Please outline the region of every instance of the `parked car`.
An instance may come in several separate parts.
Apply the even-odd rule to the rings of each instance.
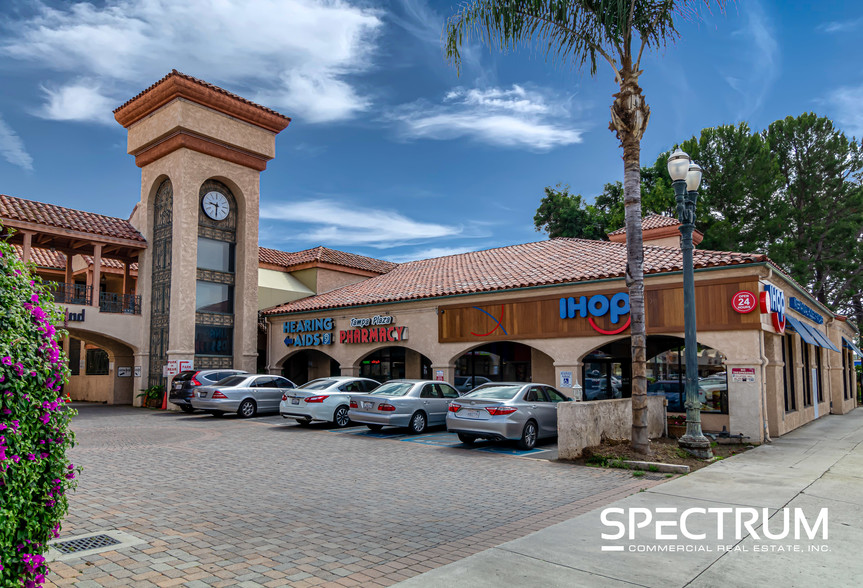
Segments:
[[[456,376],[454,380],[454,386],[460,394],[464,394],[477,387],[483,384],[491,382],[489,378],[482,376]]]
[[[451,400],[459,398],[457,390],[448,383],[428,380],[390,380],[366,395],[352,395],[350,399],[349,417],[353,422],[365,424],[372,430],[379,430],[384,426],[408,427],[411,433],[418,434],[423,432],[430,426],[445,424],[448,405]]]
[[[191,401],[193,408],[207,411],[216,416],[221,416],[228,412],[235,412],[241,417],[246,418],[254,416],[259,413],[270,412],[278,412],[281,399],[286,390],[295,388],[294,383],[280,376],[256,374],[231,376],[211,386],[199,387]]]
[[[239,374],[248,374],[245,370],[225,369],[210,369],[208,370],[191,370],[183,371],[173,377],[169,395],[169,401],[177,406],[186,413],[192,413],[194,409],[191,402],[195,392],[200,386],[211,386],[228,377]]]
[[[350,422],[348,414],[351,394],[369,393],[381,384],[373,379],[350,377],[330,377],[313,380],[285,393],[282,397],[279,407],[279,412],[283,418],[294,418],[302,425],[308,424],[313,421],[323,421],[332,422],[339,428],[346,427]]]
[[[495,441],[516,440],[522,449],[532,449],[540,438],[557,437],[557,409],[559,403],[572,400],[552,387],[540,384],[518,382],[487,383],[450,403],[446,419],[447,430],[456,433],[462,443],[471,444],[481,438]]]

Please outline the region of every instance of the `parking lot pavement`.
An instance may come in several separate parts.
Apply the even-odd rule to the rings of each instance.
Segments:
[[[70,509],[59,538],[118,530],[143,542],[138,545],[52,563],[48,585],[105,586],[364,586],[389,585],[554,524],[662,482],[620,471],[588,468],[549,461],[557,449],[551,442],[523,455],[513,447],[479,443],[469,449],[440,428],[414,438],[397,429],[372,432],[360,427],[336,431],[325,425],[298,426],[275,415],[245,420],[97,405],[82,405],[73,423],[79,445],[70,451],[74,464],[84,466],[78,490],[70,496]]]

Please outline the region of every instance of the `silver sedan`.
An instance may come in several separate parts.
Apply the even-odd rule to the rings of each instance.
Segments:
[[[292,382],[280,376],[252,374],[227,377],[211,386],[198,387],[191,402],[193,408],[209,412],[215,416],[221,416],[228,412],[235,412],[241,417],[246,418],[254,416],[260,412],[278,412],[281,399],[286,390],[296,388]]]
[[[408,427],[411,433],[418,434],[424,432],[427,427],[445,423],[449,401],[460,398],[454,387],[445,382],[425,380],[390,380],[368,394],[352,396],[350,400],[349,419],[354,422],[365,424],[372,430],[379,430],[384,426]]]
[[[481,438],[492,440],[517,440],[521,449],[532,449],[539,438],[557,437],[557,409],[559,403],[572,400],[550,386],[539,384],[512,382],[484,384],[450,404],[446,419],[447,430],[456,433],[463,443],[470,444]]]

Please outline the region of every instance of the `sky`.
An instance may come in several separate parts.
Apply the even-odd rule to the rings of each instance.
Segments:
[[[126,152],[125,130],[113,120],[112,110],[175,68],[290,116],[293,122],[276,139],[276,157],[261,176],[260,245],[292,252],[321,245],[398,262],[541,240],[532,220],[546,186],[565,184],[591,202],[607,182],[622,180],[623,168],[618,140],[608,129],[609,109],[616,87],[610,67],[600,62],[596,75],[548,60],[540,49],[527,47],[505,55],[474,43],[466,47],[460,73],[446,60],[441,43],[442,24],[458,9],[459,1],[441,0],[97,0],[91,2],[0,0],[0,193],[125,218],[140,198],[140,171]],[[846,134],[863,137],[863,71],[859,64],[859,31],[863,30],[863,3],[739,0],[680,24],[678,41],[643,58],[641,84],[652,115],[642,143],[641,165],[651,165],[658,155],[707,127],[744,121],[761,131],[775,120],[811,111],[831,118]]]

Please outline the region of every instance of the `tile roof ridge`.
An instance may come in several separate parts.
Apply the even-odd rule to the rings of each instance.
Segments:
[[[73,208],[51,203],[4,194],[0,193],[0,197],[3,197],[13,199],[24,202],[31,203],[58,208],[77,213],[81,213],[96,216],[107,219],[129,223],[128,219],[106,215],[99,213]]]
[[[115,114],[122,109],[149,92],[172,77],[178,77],[189,81],[240,101],[246,104],[263,110],[271,114],[287,120],[291,120],[290,118],[272,109],[254,102],[209,82],[181,72],[174,68],[167,74],[113,110]]]

